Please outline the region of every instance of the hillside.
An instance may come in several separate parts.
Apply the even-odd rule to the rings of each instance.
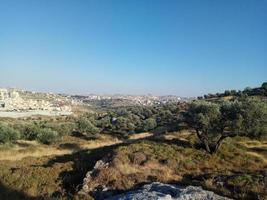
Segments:
[[[126,190],[137,187],[139,184],[152,182],[173,183],[178,183],[184,185],[193,184],[215,192],[222,195],[237,199],[245,198],[246,199],[263,198],[267,197],[264,181],[265,174],[264,170],[267,166],[266,153],[267,141],[263,141],[258,149],[254,149],[245,145],[248,141],[246,138],[230,139],[225,142],[223,148],[215,155],[208,155],[204,152],[200,150],[194,150],[194,136],[190,133],[183,136],[178,132],[159,137],[152,137],[142,141],[138,141],[126,146],[123,145],[115,149],[113,154],[103,158],[104,163],[98,164],[97,173],[90,173],[90,176],[87,175],[83,185],[82,193],[92,193],[97,196],[105,195],[105,190],[113,191],[113,193]]]
[[[0,199],[92,199],[101,200],[107,198],[111,198],[115,195],[131,194],[140,191],[144,196],[151,193],[144,193],[144,188],[159,184],[167,184],[165,187],[192,188],[190,195],[194,195],[194,190],[204,194],[219,195],[218,199],[225,197],[233,199],[254,199],[263,200],[267,198],[267,127],[267,101],[263,98],[247,95],[234,98],[225,98],[201,100],[195,100],[188,102],[174,102],[151,105],[127,105],[115,107],[100,107],[92,111],[86,107],[77,109],[75,115],[63,116],[43,116],[24,118],[0,118]],[[178,190],[173,191],[178,194]]]
[[[259,87],[252,88],[250,87],[246,87],[243,91],[239,90],[226,90],[224,93],[208,94],[198,97],[198,99],[203,99],[203,98],[208,100],[211,99],[222,98],[226,99],[238,98],[246,96],[257,97],[265,99],[267,98],[267,82],[265,82]]]

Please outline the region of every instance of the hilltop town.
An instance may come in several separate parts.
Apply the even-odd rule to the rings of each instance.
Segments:
[[[15,117],[19,112],[20,117],[22,113],[27,114],[37,114],[48,115],[55,114],[62,115],[60,114],[68,115],[72,113],[71,103],[72,104],[70,99],[66,97],[55,94],[49,93],[42,93],[26,91],[12,88],[0,88],[0,116]]]
[[[68,115],[72,114],[74,106],[84,106],[88,108],[105,107],[111,107],[130,106],[128,105],[137,106],[148,106],[187,101],[191,100],[193,98],[185,98],[173,95],[160,96],[146,95],[126,95],[118,94],[110,95],[106,94],[72,95],[38,92],[12,88],[0,88],[0,117],[20,117],[36,115],[46,115],[50,116],[57,115]]]
[[[93,106],[110,107],[128,106],[131,105],[147,106],[163,104],[179,102],[192,100],[194,98],[178,97],[180,96],[170,95],[161,96],[147,95],[130,95],[116,94],[112,95],[106,94],[101,95],[97,94],[91,94],[87,95],[76,95],[70,96],[76,101],[78,101],[85,104]]]

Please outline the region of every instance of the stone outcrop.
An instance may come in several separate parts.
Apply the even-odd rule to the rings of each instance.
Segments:
[[[145,185],[139,189],[128,192],[122,194],[107,198],[104,200],[147,200],[145,199],[154,200],[230,200],[229,198],[223,197],[218,195],[213,192],[204,190],[200,187],[194,186],[184,186],[165,184],[164,184],[156,182],[149,184]]]
[[[91,171],[87,172],[87,173],[84,179],[83,180],[83,184],[82,188],[79,192],[80,195],[86,195],[90,192],[91,192],[96,189],[94,188],[89,188],[88,184],[97,174],[100,170],[108,167],[110,163],[109,163],[107,159],[103,158],[105,159],[97,161],[94,167]],[[106,190],[106,187],[104,186],[103,185],[101,189],[102,191]]]
[[[83,195],[87,196],[89,194],[93,195],[97,200],[148,200],[146,199],[153,200],[230,200],[229,198],[223,197],[216,194],[214,192],[205,190],[200,187],[196,186],[183,186],[171,184],[165,184],[157,182],[152,182],[154,183],[144,185],[138,189],[127,192],[120,194],[116,193],[119,191],[114,191],[106,185],[101,184],[99,185],[95,183],[95,179],[98,175],[101,170],[105,170],[107,168],[111,165],[111,161],[109,157],[105,157],[104,159],[97,161],[93,169],[87,173],[83,181],[83,188],[79,191],[79,195]]]

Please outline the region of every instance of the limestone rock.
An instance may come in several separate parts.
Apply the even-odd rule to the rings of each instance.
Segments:
[[[204,190],[200,187],[194,186],[185,186],[187,187],[176,185],[164,184],[156,182],[153,183],[145,185],[139,189],[128,192],[105,199],[106,200],[230,200],[229,198],[223,197],[218,195],[213,192]]]

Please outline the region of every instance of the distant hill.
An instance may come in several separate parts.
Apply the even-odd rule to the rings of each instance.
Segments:
[[[220,98],[237,97],[248,96],[252,96],[267,97],[267,82],[265,82],[259,87],[254,88],[246,87],[243,91],[239,90],[225,90],[225,92],[224,93],[208,94],[207,94],[203,96],[199,96],[198,99],[207,99]]]
[[[85,104],[88,105],[95,107],[108,108],[114,107],[129,106],[134,106],[138,105],[147,106],[163,104],[171,103],[188,101],[192,99],[193,98],[185,98],[177,96],[172,95],[164,96],[141,95],[98,95],[93,94],[85,96],[77,95],[72,96],[72,98]]]

